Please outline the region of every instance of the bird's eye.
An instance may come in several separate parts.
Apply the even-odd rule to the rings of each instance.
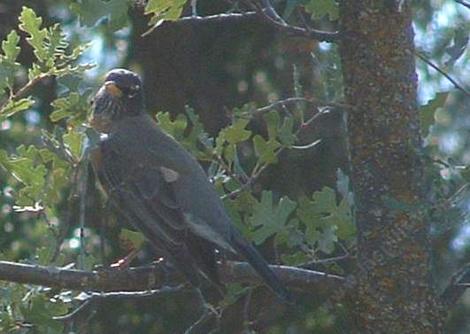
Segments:
[[[132,86],[124,88],[123,91],[125,94],[126,95],[130,98],[134,97],[138,91],[139,91],[140,87],[139,85],[132,85]]]
[[[89,102],[90,105],[93,105],[94,101],[94,99],[90,99]]]

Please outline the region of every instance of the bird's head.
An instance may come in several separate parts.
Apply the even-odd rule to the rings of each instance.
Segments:
[[[124,69],[114,69],[107,73],[104,83],[94,97],[92,107],[92,113],[90,121],[91,126],[99,132],[109,133],[111,128],[112,122],[128,117],[132,117],[138,115],[143,112],[143,98],[142,83],[140,77],[134,72]]]

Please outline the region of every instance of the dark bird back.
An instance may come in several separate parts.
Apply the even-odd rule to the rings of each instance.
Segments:
[[[287,291],[259,253],[235,228],[225,210],[222,202],[200,165],[191,154],[158,127],[155,121],[144,112],[140,78],[128,70],[114,70],[108,74],[106,82],[96,95],[91,123],[98,131],[108,133],[108,138],[102,141],[92,155],[93,166],[112,203],[135,227],[142,231],[151,244],[166,254],[195,287],[200,287],[200,275],[221,287],[216,267],[215,248],[224,249],[243,256],[276,294],[286,300],[290,299]]]

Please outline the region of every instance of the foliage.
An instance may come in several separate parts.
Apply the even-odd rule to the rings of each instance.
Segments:
[[[149,21],[149,25],[157,25],[161,24],[164,20],[168,20],[173,21],[180,17],[184,6],[187,2],[187,0],[149,0],[145,8],[145,14],[151,14],[152,16]]]
[[[79,18],[80,24],[92,27],[99,22],[107,24],[112,32],[121,29],[128,21],[128,15],[127,15],[129,7],[133,2],[129,0],[112,0],[108,1],[96,0],[81,0],[80,2],[76,1],[70,1],[70,8]]]
[[[94,134],[84,126],[93,85],[84,79],[84,73],[93,65],[81,62],[89,44],[66,37],[63,26],[59,24],[44,25],[42,20],[32,9],[24,7],[19,17],[19,27],[7,34],[1,46],[0,63],[0,124],[22,124],[25,114],[41,110],[40,133],[30,134],[23,125],[15,141],[1,141],[0,164],[5,179],[0,180],[5,201],[2,211],[11,210],[15,213],[0,213],[1,226],[7,233],[2,259],[60,266],[75,262],[88,269],[103,261],[97,259],[100,245],[104,245],[106,258],[117,256],[111,236],[100,240],[100,226],[91,225],[82,231],[86,240],[81,240],[77,222],[67,216],[77,216],[78,188],[86,182],[82,167],[84,149]],[[348,178],[342,171],[338,171],[336,188],[324,186],[317,191],[304,194],[286,194],[263,183],[261,178],[284,162],[286,153],[301,156],[306,153],[298,147],[314,148],[304,143],[314,108],[300,101],[291,108],[260,108],[261,103],[252,101],[230,111],[231,122],[214,137],[208,135],[198,115],[188,106],[186,113],[172,117],[167,111],[157,113],[156,118],[161,127],[171,135],[208,167],[209,175],[221,196],[233,221],[246,237],[263,249],[276,250],[276,260],[286,265],[309,265],[325,258],[341,255],[345,248],[354,249],[355,229],[351,211],[353,201]],[[433,229],[435,234],[456,234],[461,220],[456,208],[465,206],[465,197],[458,191],[469,181],[465,147],[461,147],[452,160],[439,149],[440,136],[453,125],[453,131],[466,122],[462,114],[456,116],[463,100],[441,83],[435,96],[427,96],[420,111],[422,133],[428,145],[423,154],[431,161],[428,170],[432,185],[433,206],[428,208],[434,220],[444,226]],[[83,295],[72,291],[61,291],[1,282],[0,332],[18,332],[63,333],[63,323],[51,319],[73,311],[83,300]],[[137,2],[114,0],[63,0],[87,33],[90,27],[105,26],[113,33],[129,24],[128,9]],[[441,34],[428,45],[430,54],[442,61],[438,64],[454,75],[467,61],[468,23],[458,16],[453,26],[440,30]],[[335,99],[342,96],[335,46],[327,46],[331,52],[318,53],[319,61],[314,70],[315,76],[321,74],[321,86],[313,94],[321,99]],[[290,0],[285,2],[283,18],[295,21],[298,9],[305,12],[316,22],[333,21],[338,19],[338,2],[333,0]],[[149,0],[145,6],[149,26],[157,26],[165,20],[172,21],[179,19],[188,1]],[[56,95],[51,104],[51,113],[43,113],[34,89],[52,78],[57,84]],[[120,228],[119,223],[111,216],[103,219],[116,238],[120,237],[139,247],[144,243],[140,233]],[[314,325],[315,321],[332,322],[329,311],[316,309],[305,316],[304,328],[312,332],[324,325]],[[226,306],[242,301],[251,289],[234,284],[227,287]],[[294,96],[301,99],[306,95],[303,85],[307,70],[294,64]],[[431,18],[426,16],[422,7],[417,10],[415,21],[418,30],[427,27]],[[437,82],[436,74],[419,62],[420,80]],[[20,59],[29,46],[34,54],[31,64]],[[173,317],[180,305],[172,300],[165,300]],[[126,309],[129,324],[140,310]],[[276,63],[291,63],[277,54]],[[99,209],[107,215],[106,205],[98,203]],[[341,272],[340,266],[330,266],[334,272]],[[93,221],[95,216],[87,211],[87,218]],[[448,201],[454,206],[451,211],[445,205]],[[290,175],[280,175],[289,182]],[[171,318],[174,323],[179,323],[180,318]],[[429,7],[427,13],[437,9]]]
[[[328,15],[330,20],[334,20],[338,19],[339,12],[338,8],[338,4],[333,0],[309,0],[305,5],[305,10],[310,13],[311,13],[312,17],[316,18],[320,18],[325,15]]]
[[[425,105],[420,108],[421,128],[421,132],[424,138],[429,134],[429,129],[433,124],[436,110],[443,107],[449,94],[448,92],[444,92],[440,93],[437,93],[434,99],[431,100]]]
[[[233,109],[233,121],[214,138],[210,138],[197,115],[188,107],[186,114],[173,117],[163,111],[155,116],[161,127],[175,138],[199,159],[210,163],[211,176],[225,201],[234,221],[249,238],[258,245],[274,238],[277,244],[304,261],[314,260],[321,254],[333,253],[338,241],[352,238],[352,225],[348,206],[343,198],[338,206],[334,189],[327,188],[299,201],[265,190],[258,194],[252,191],[251,187],[266,168],[277,163],[282,150],[294,150],[303,120],[294,115],[282,115],[274,109],[263,112],[261,116],[267,130],[264,135],[253,131],[252,125],[258,110],[254,104],[248,104],[238,109]],[[93,65],[78,63],[86,48],[86,44],[71,45],[58,24],[46,27],[32,9],[24,7],[19,18],[19,27],[26,35],[26,41],[33,49],[35,60],[28,69],[27,82],[17,81],[25,67],[16,61],[20,51],[20,36],[14,29],[2,44],[3,53],[0,57],[1,89],[3,96],[0,112],[3,121],[34,107],[35,101],[29,90],[51,76],[60,84],[61,92],[51,103],[52,111],[49,116],[49,125],[41,130],[42,145],[19,145],[13,153],[0,149],[0,165],[11,177],[10,183],[13,187],[15,207],[18,212],[37,212],[47,220],[64,217],[63,210],[71,210],[70,206],[64,206],[64,189],[75,195],[81,180],[70,175],[78,175],[88,131],[82,124],[86,119],[90,90],[80,84],[82,74]],[[66,313],[74,301],[81,297],[70,291],[62,291],[55,295],[44,289],[3,284],[3,290],[6,297],[2,299],[3,307],[11,311],[2,313],[1,329],[6,332],[18,325],[34,327],[41,332],[58,333],[63,330],[62,324],[51,317]],[[70,3],[72,11],[77,14],[82,24],[92,25],[107,13],[111,29],[116,29],[122,24],[127,3],[114,1],[104,2],[98,1],[87,7],[87,1]],[[53,262],[59,265],[74,253],[73,249],[58,257],[54,255],[61,244],[61,227],[37,223],[37,233],[41,230],[37,252],[29,261],[45,264]],[[161,20],[178,19],[185,2],[148,1],[145,12],[154,15],[149,24],[154,24]],[[122,230],[121,237],[140,247],[143,241],[137,232]],[[228,295],[227,305],[235,302],[249,290],[234,286]],[[81,255],[81,266],[91,268],[96,260],[88,255]],[[250,154],[239,157],[242,148],[249,148]],[[286,256],[286,263],[299,264],[290,257]],[[79,239],[71,237],[69,243]]]
[[[2,148],[0,151],[0,166],[13,177],[10,181],[15,193],[15,211],[42,216],[47,220],[56,218],[59,209],[58,205],[64,201],[63,190],[70,185],[70,176],[80,156],[82,133],[78,128],[79,120],[85,119],[86,109],[86,95],[80,95],[76,92],[67,91],[53,102],[54,111],[51,116],[52,122],[67,118],[65,123],[55,126],[53,131],[42,130],[43,145],[39,146],[31,145],[19,145],[12,155]],[[35,60],[27,70],[27,80],[18,88],[18,80],[25,69],[16,59],[20,53],[20,35],[13,29],[2,44],[3,53],[0,57],[0,121],[9,120],[19,113],[26,111],[35,105],[34,98],[29,94],[31,89],[46,79],[54,77],[58,82],[74,77],[80,77],[86,69],[90,69],[92,65],[78,63],[79,58],[86,48],[86,44],[70,45],[58,23],[49,27],[42,27],[42,18],[38,17],[32,9],[23,7],[19,20],[19,29],[25,33],[27,42],[33,49]],[[42,333],[62,333],[63,325],[51,318],[66,313],[69,307],[42,288],[14,286],[2,282],[3,295],[1,308],[9,312],[2,312],[0,326],[2,332],[9,332],[17,328],[35,328]],[[56,247],[60,246],[58,238],[58,228],[38,220],[37,224],[30,232],[37,245],[37,253],[29,260],[42,264],[52,264]],[[65,258],[55,256],[55,261],[63,261]]]

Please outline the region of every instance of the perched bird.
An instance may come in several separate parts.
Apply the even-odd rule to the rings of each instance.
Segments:
[[[201,166],[194,157],[170,136],[163,132],[156,123],[145,111],[142,83],[138,75],[126,69],[114,69],[108,73],[104,83],[95,96],[92,108],[91,126],[99,132],[107,134],[107,138],[101,140],[91,155],[92,164],[98,177],[110,200],[126,219],[144,234],[148,241],[170,259],[174,266],[183,273],[194,287],[199,288],[201,283],[201,275],[218,286],[223,286],[220,282],[216,269],[215,248],[224,249],[243,256],[276,294],[284,300],[289,300],[289,294],[258,251],[247,241],[233,225],[225,210],[222,202]]]

